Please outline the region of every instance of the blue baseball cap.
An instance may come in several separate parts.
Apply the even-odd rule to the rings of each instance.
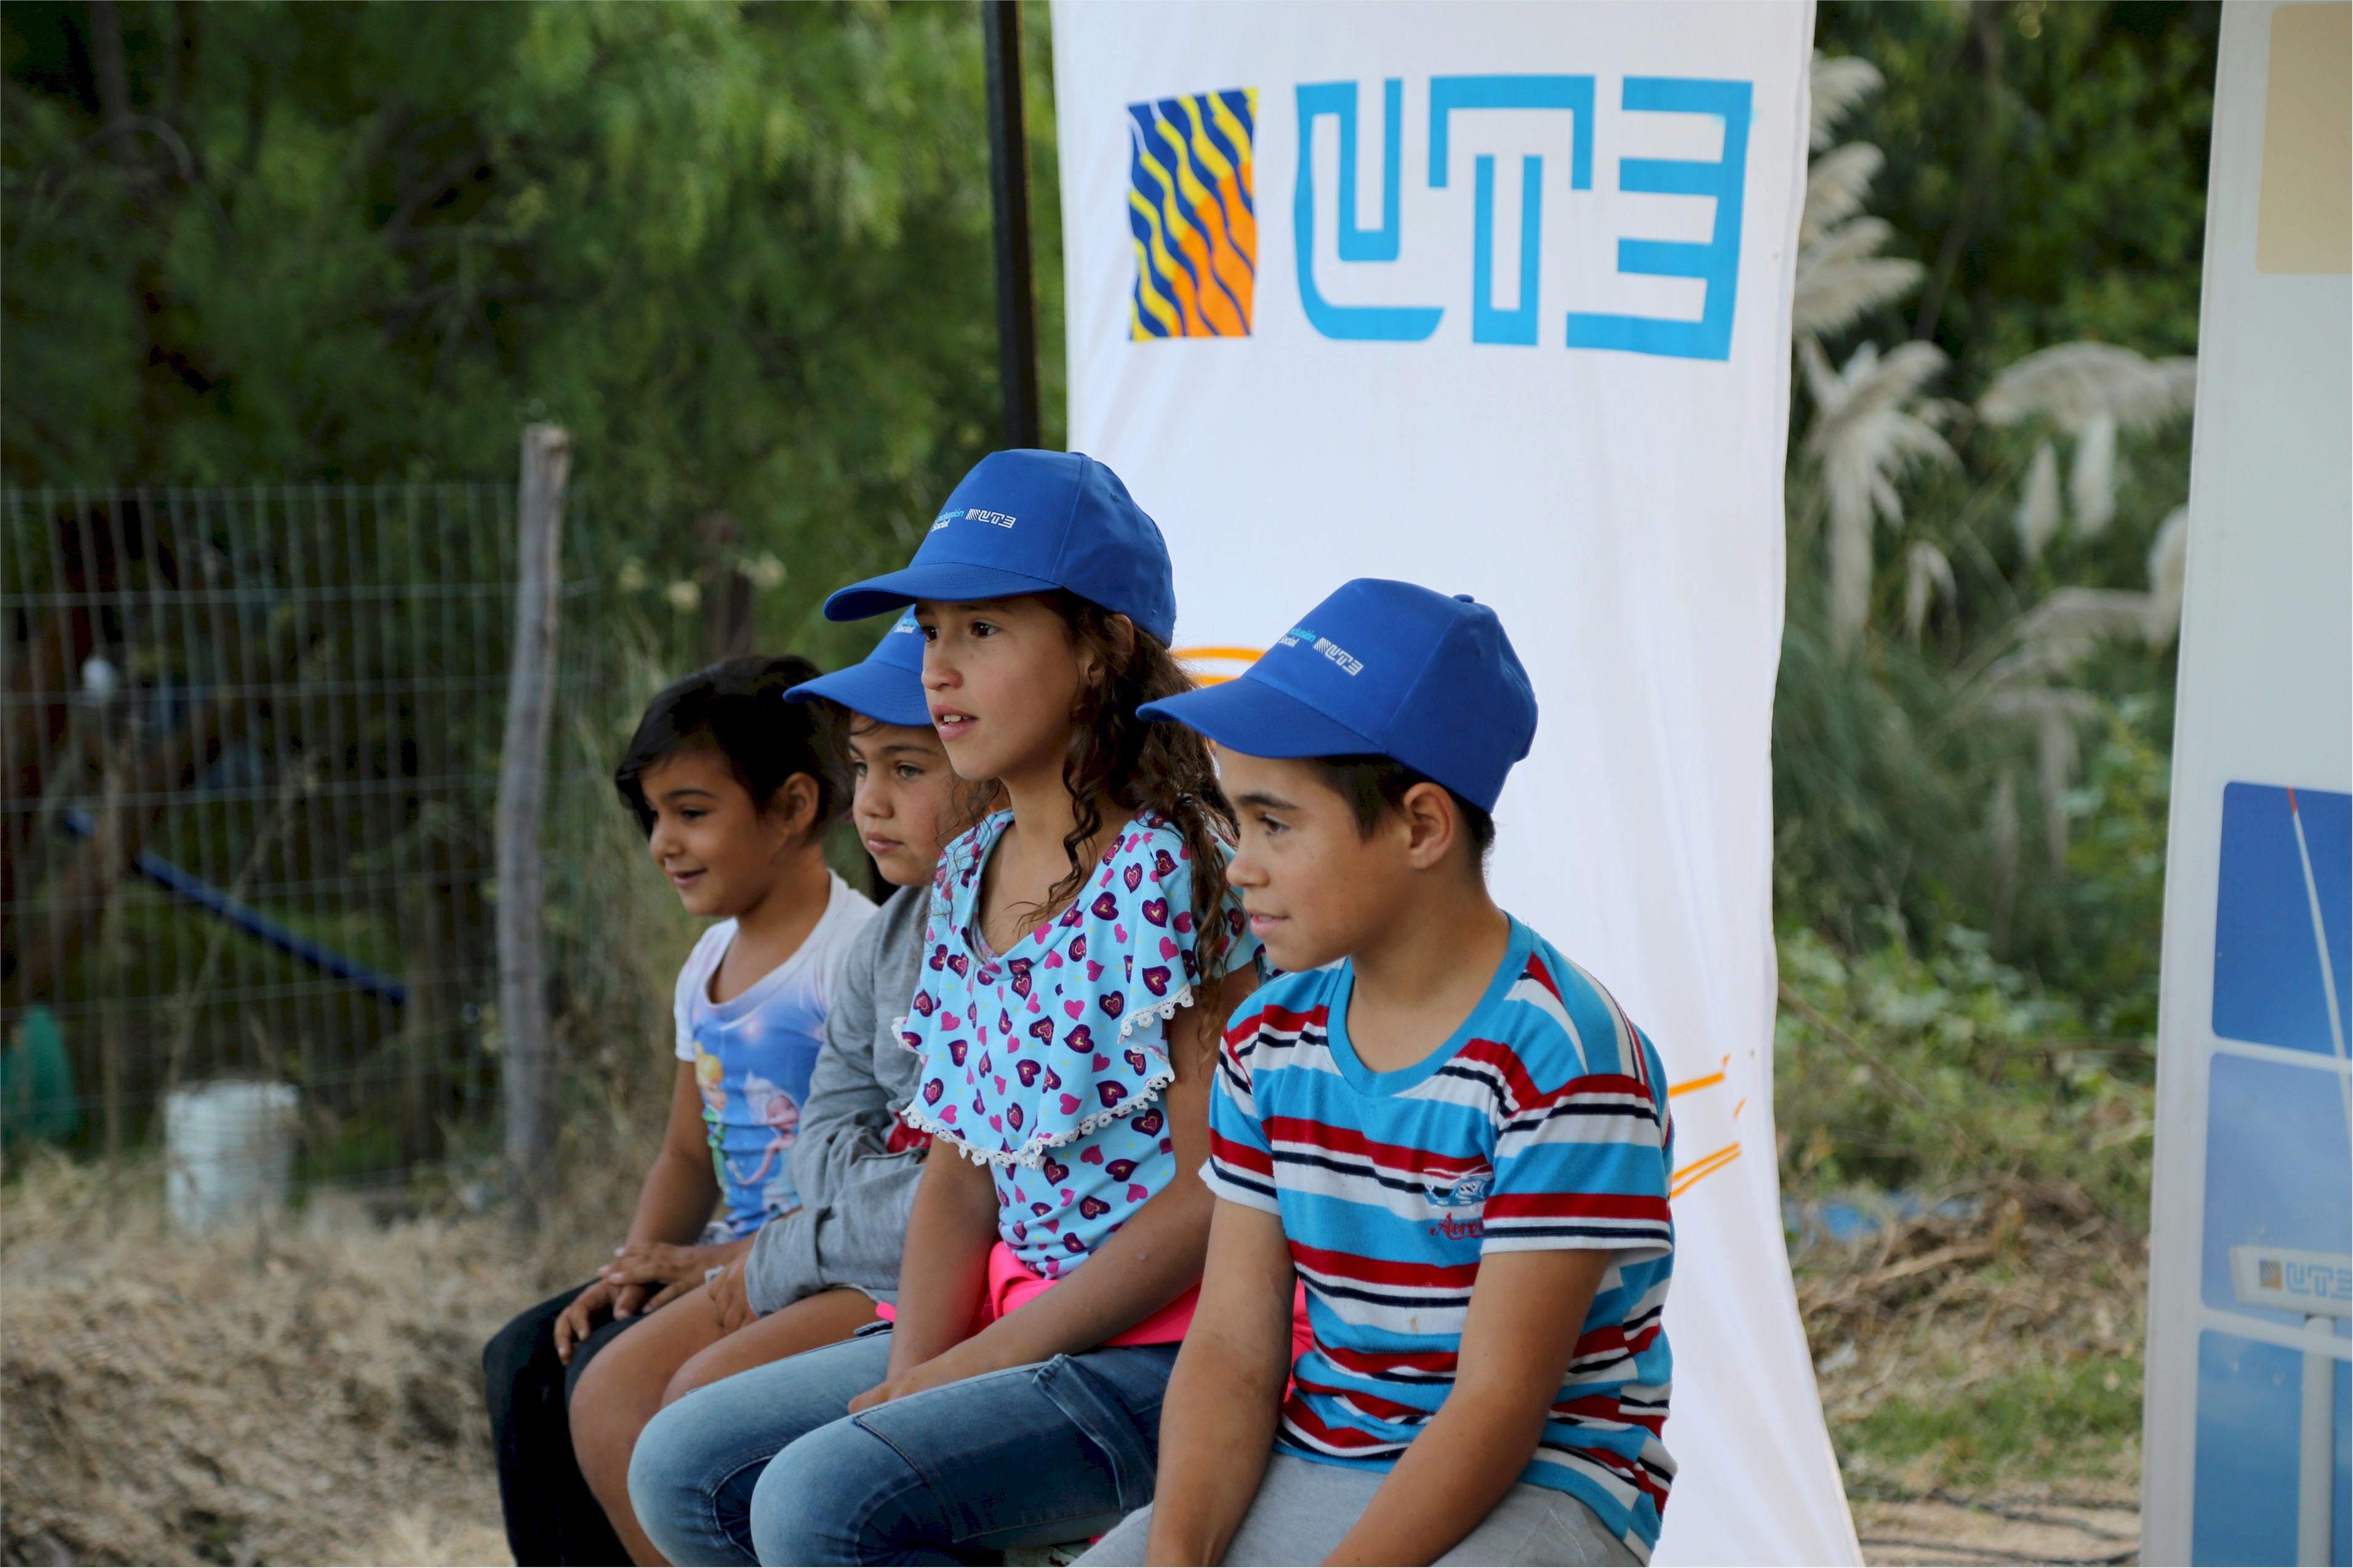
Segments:
[[[1173,638],[1176,607],[1170,557],[1158,527],[1135,503],[1113,470],[1082,454],[1013,448],[983,458],[955,488],[907,568],[837,590],[823,606],[829,620],[858,620],[922,600],[966,603],[1065,589],[1129,619],[1165,646]]]
[[[1138,713],[1148,720],[1179,722],[1237,752],[1274,759],[1379,753],[1418,771],[1492,812],[1512,765],[1526,755],[1536,728],[1537,706],[1531,685],[1494,611],[1462,595],[1450,597],[1408,583],[1356,578],[1332,594],[1241,675],[1232,681],[1144,704]]]
[[[929,729],[933,723],[922,681],[924,639],[911,609],[900,616],[866,658],[859,663],[801,683],[785,692],[786,700],[795,701],[825,698],[883,723]]]

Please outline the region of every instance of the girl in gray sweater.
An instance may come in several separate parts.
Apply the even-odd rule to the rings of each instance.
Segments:
[[[855,783],[850,816],[870,856],[896,890],[852,941],[833,984],[831,1012],[788,1160],[800,1206],[763,1225],[750,1248],[610,1345],[579,1378],[568,1405],[573,1442],[583,1473],[633,1558],[659,1563],[629,1510],[627,1467],[638,1433],[662,1405],[720,1378],[840,1340],[876,1320],[875,1302],[894,1300],[907,1224],[928,1140],[898,1117],[913,1094],[918,1058],[899,1043],[894,1026],[914,989],[930,883],[942,849],[976,816],[971,789],[955,775],[931,723],[920,679],[923,639],[896,624],[865,662],[792,688],[789,700],[816,702]]]

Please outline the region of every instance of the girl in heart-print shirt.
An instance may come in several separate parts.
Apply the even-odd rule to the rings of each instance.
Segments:
[[[1144,721],[1139,707],[1193,686],[1169,650],[1176,616],[1170,561],[1157,530],[1108,469],[1080,454],[1011,450],[985,458],[945,501],[909,568],[832,595],[827,614],[854,619],[914,603],[928,711],[955,773],[1008,805],[949,847],[929,907],[923,960],[900,1035],[922,1060],[906,1121],[933,1137],[912,1207],[891,1329],[741,1373],[681,1397],[649,1425],[631,1458],[630,1498],[657,1548],[679,1561],[820,1563],[928,1562],[1082,1536],[1150,1500],[1157,1415],[1195,1301],[1215,1203],[1198,1174],[1209,1154],[1209,1091],[1225,1017],[1255,989],[1258,949],[1224,875],[1234,826],[1207,742],[1185,727]]]
[[[1027,1271],[1050,1281],[1072,1268],[1176,1175],[1175,1144],[1158,1095],[1174,1077],[1166,1035],[1170,1017],[1191,1002],[1199,974],[1189,846],[1165,817],[1140,813],[1114,840],[1068,909],[999,955],[989,947],[977,922],[979,872],[1013,815],[999,811],[950,847],[935,875],[918,990],[902,1030],[902,1043],[924,1058],[919,1092],[906,1120],[994,1169],[1000,1242]],[[1250,963],[1258,949],[1231,900],[1214,916],[1225,922],[1222,961],[1228,969]]]

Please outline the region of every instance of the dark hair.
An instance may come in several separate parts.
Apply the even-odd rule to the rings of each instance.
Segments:
[[[1236,835],[1233,811],[1219,783],[1208,743],[1199,733],[1181,725],[1148,722],[1136,716],[1140,705],[1194,689],[1196,684],[1158,640],[1137,627],[1127,639],[1120,637],[1113,614],[1068,590],[1057,590],[1047,601],[1070,626],[1074,641],[1095,653],[1103,675],[1081,691],[1061,775],[1073,805],[1074,825],[1063,842],[1071,870],[1047,895],[1050,910],[1078,895],[1095,868],[1080,856],[1101,828],[1104,805],[1158,814],[1177,828],[1189,849],[1199,989],[1213,1005],[1220,986],[1230,934],[1226,919],[1226,849]]]
[[[1360,835],[1368,838],[1382,816],[1401,811],[1406,794],[1419,784],[1438,781],[1387,755],[1373,753],[1306,759],[1326,784],[1351,806]],[[1443,784],[1462,821],[1476,864],[1483,873],[1485,859],[1494,842],[1495,833],[1492,814]]]
[[[613,776],[616,788],[649,836],[658,817],[643,791],[641,776],[678,752],[700,743],[723,756],[758,809],[765,810],[782,786],[795,774],[807,774],[818,788],[814,827],[822,827],[837,815],[847,795],[839,771],[818,738],[818,720],[807,704],[786,702],[783,692],[823,672],[801,655],[752,656],[728,659],[686,677],[662,691],[649,703]]]

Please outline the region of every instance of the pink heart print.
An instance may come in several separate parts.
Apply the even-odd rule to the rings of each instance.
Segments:
[[[1140,1184],[1130,1184],[1126,1191],[1127,1200],[1132,1203],[1141,1203],[1148,1199],[1150,1195],[1149,1190]]]
[[[1064,1003],[1064,1009],[1070,1017],[1075,1020],[1082,1017],[1085,1010],[1082,1003],[1074,1000]]]
[[[1088,978],[1091,983],[1100,981],[1105,967],[1099,962],[1089,960],[1086,963]]]
[[[1166,959],[1173,958],[1181,951],[1179,945],[1170,938],[1165,936],[1160,939],[1159,945],[1160,956]]]
[[[1060,1096],[1060,1108],[1062,1114],[1069,1115],[1074,1113],[1080,1109],[1082,1102],[1077,1096],[1065,1093]]]
[[[1104,1164],[1104,1157],[1100,1146],[1091,1145],[1081,1153],[1080,1158],[1082,1162],[1100,1165]]]
[[[1187,934],[1192,931],[1194,922],[1190,910],[1181,910],[1175,916],[1174,928],[1178,934]]]

